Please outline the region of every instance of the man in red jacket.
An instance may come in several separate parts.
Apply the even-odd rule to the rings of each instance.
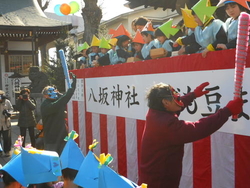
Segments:
[[[240,98],[230,101],[224,108],[220,109],[214,114],[194,122],[179,120],[178,117],[181,111],[190,104],[194,99],[203,95],[209,92],[209,91],[203,89],[210,83],[206,82],[197,87],[195,90],[182,97],[169,85],[162,83],[154,85],[150,90],[147,96],[149,110],[146,117],[146,123],[142,139],[140,162],[139,166],[140,170],[139,179],[139,183],[146,183],[151,188],[178,188],[182,172],[182,161],[184,153],[184,144],[186,143],[193,142],[206,137],[218,130],[228,119],[232,115],[238,114],[242,112],[243,100]]]

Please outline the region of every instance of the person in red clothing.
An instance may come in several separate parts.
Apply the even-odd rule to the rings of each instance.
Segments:
[[[218,130],[228,119],[231,116],[242,112],[243,100],[240,98],[230,101],[224,108],[220,109],[214,114],[194,122],[179,120],[178,117],[181,111],[190,104],[196,98],[208,93],[209,91],[203,89],[210,83],[206,82],[199,86],[193,91],[184,96],[180,96],[174,89],[172,86],[162,83],[154,85],[149,91],[147,96],[149,109],[146,118],[146,124],[142,138],[139,171],[139,183],[146,183],[151,188],[178,188],[182,172],[182,161],[184,153],[184,144],[186,143],[193,142],[206,137]]]

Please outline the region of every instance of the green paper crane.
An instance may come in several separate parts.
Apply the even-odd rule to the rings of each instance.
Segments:
[[[104,38],[103,37],[100,41],[99,48],[101,48],[110,49],[111,47],[108,42],[109,41]]]
[[[216,6],[211,6],[210,1],[211,0],[201,0],[198,2],[191,8],[202,22],[204,24],[213,14],[217,8]]]
[[[80,46],[78,46],[77,51],[79,52],[85,49],[88,49],[90,47],[87,42],[84,42],[84,44]]]
[[[169,37],[170,39],[170,35],[174,36],[179,30],[180,29],[174,28],[172,27],[173,19],[171,19],[169,20],[157,28],[160,29],[168,39]]]

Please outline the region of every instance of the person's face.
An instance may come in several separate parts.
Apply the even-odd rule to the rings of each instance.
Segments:
[[[133,48],[134,48],[136,52],[140,52],[142,48],[143,45],[139,43],[134,43]]]
[[[115,50],[116,46],[113,46],[112,44],[111,49]]]
[[[22,95],[30,95],[28,94],[30,93],[26,92]]]
[[[166,99],[163,99],[162,102],[164,106],[165,109],[170,112],[176,112],[181,110],[183,108],[180,106],[173,100],[170,101]]]
[[[194,17],[195,22],[199,25],[197,26],[202,26],[204,24],[202,22],[197,15],[193,15]]]
[[[225,5],[225,10],[228,16],[232,17],[234,20],[237,19],[241,12],[240,7],[239,8],[238,4],[234,3],[229,3]]]
[[[83,50],[82,51],[82,55],[85,56],[86,56],[86,51],[88,50],[85,49]]]
[[[28,92],[26,92],[22,94],[22,98],[23,98],[23,100],[27,100],[29,98],[29,93]],[[25,95],[24,97],[23,95]],[[25,96],[27,96],[25,97]]]
[[[142,33],[142,37],[145,43],[147,44],[151,42],[152,40],[152,38],[150,34],[147,35],[147,36],[143,34]]]
[[[164,43],[167,38],[164,36],[157,36],[157,40],[162,44]]]
[[[108,50],[109,49],[103,48],[101,48],[101,53],[106,54]]]
[[[138,31],[142,31],[144,27],[144,25],[137,25],[135,26],[136,30],[134,31],[140,30]]]
[[[92,46],[91,48],[93,53],[98,53],[99,51],[99,47],[95,46]]]
[[[128,46],[130,42],[130,40],[127,40],[122,43],[122,47],[128,47]]]

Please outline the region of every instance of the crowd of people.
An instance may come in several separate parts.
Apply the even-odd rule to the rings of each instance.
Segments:
[[[90,45],[86,42],[78,47],[78,52],[82,52],[82,56],[77,60],[81,64],[80,68],[85,68],[123,63],[127,62],[152,59],[172,56],[172,52],[179,55],[196,53],[200,53],[205,58],[208,52],[234,48],[236,48],[238,22],[238,18],[241,12],[250,12],[247,8],[236,2],[232,1],[225,1],[223,4],[228,18],[225,23],[219,19],[215,19],[213,15],[217,7],[208,5],[208,0],[201,0],[190,9],[186,8],[182,8],[182,12],[183,20],[176,25],[172,25],[172,18],[155,29],[151,21],[145,17],[141,16],[133,20],[132,27],[135,32],[134,38],[121,23],[116,30],[110,30],[108,34],[112,37],[108,40],[104,38],[100,39],[94,35]],[[160,49],[158,51],[152,49]]]

